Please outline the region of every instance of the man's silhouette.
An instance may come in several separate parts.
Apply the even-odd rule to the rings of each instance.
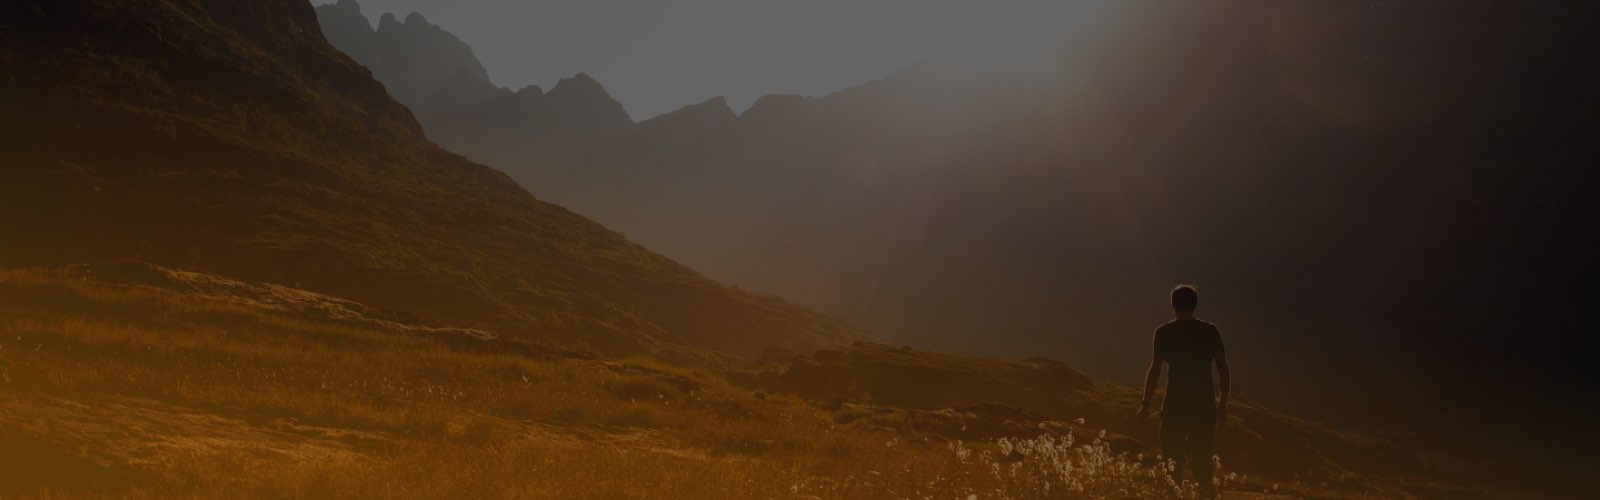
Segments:
[[[1142,404],[1138,414],[1141,419],[1149,417],[1150,406],[1164,363],[1171,366],[1162,407],[1160,437],[1164,455],[1178,464],[1172,476],[1181,480],[1183,471],[1190,468],[1203,496],[1212,496],[1212,448],[1215,429],[1225,421],[1231,382],[1231,375],[1220,334],[1216,326],[1193,317],[1198,301],[1197,289],[1189,285],[1180,285],[1171,290],[1170,297],[1175,319],[1157,328],[1153,341],[1153,356],[1146,377]],[[1213,386],[1211,368],[1214,361],[1220,376],[1220,400]]]

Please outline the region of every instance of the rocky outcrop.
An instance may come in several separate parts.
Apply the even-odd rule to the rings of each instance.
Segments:
[[[429,102],[446,82],[460,75],[486,83],[490,81],[486,68],[476,57],[470,46],[451,33],[431,23],[421,14],[413,12],[400,21],[393,13],[386,13],[379,20],[377,28],[373,30],[356,0],[342,0],[335,4],[317,6],[316,11],[328,41],[370,69],[396,99],[424,115]]]
[[[324,35],[330,43],[363,64],[368,64],[372,57],[373,46],[375,31],[356,0],[341,0],[336,3],[316,6],[316,12]]]
[[[561,80],[548,92],[531,85],[515,91],[495,85],[469,45],[414,11],[401,20],[390,12],[381,16],[374,31],[356,0],[345,0],[316,8],[328,41],[371,69],[373,76],[384,83],[390,94],[413,110],[433,141],[469,157],[508,170],[560,156],[632,128],[633,121],[624,108],[598,81],[583,72]]]

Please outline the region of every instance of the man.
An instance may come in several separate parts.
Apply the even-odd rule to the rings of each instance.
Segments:
[[[1225,421],[1231,385],[1231,374],[1217,326],[1194,318],[1198,300],[1197,290],[1192,285],[1180,285],[1171,290],[1170,297],[1175,319],[1156,329],[1153,342],[1153,356],[1146,376],[1142,403],[1138,415],[1140,419],[1148,418],[1151,403],[1164,363],[1171,365],[1161,413],[1160,439],[1165,457],[1177,463],[1172,477],[1181,481],[1184,468],[1190,468],[1204,498],[1214,495],[1212,484],[1212,448],[1215,429]],[[1220,375],[1220,400],[1214,389],[1211,374],[1213,361]]]

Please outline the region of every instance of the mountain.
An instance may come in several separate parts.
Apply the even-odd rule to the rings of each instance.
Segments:
[[[454,35],[429,22],[421,14],[411,13],[402,22],[392,13],[380,16],[377,29],[372,28],[357,2],[353,0],[343,0],[336,3],[317,6],[316,12],[327,39],[357,62],[368,67],[376,78],[383,82],[395,99],[414,108],[423,103],[447,80],[459,73],[478,81],[489,82],[488,72],[473,53],[471,48]]]
[[[515,92],[460,75],[441,86],[419,112],[419,118],[431,139],[453,151],[471,151],[469,158],[479,161],[503,164],[525,164],[539,162],[591,146],[596,140],[631,128],[633,123],[621,106],[589,75],[580,73],[572,77],[563,79],[546,93],[536,86],[529,86]]]
[[[467,44],[413,11],[400,23],[392,12],[381,16],[374,31],[356,0],[343,0],[315,7],[329,42],[368,68],[393,96],[413,111],[431,139],[453,151],[464,152],[473,160],[497,164],[526,163],[550,156],[553,152],[588,146],[594,139],[629,128],[634,123],[620,104],[594,78],[582,73],[561,80],[547,92],[533,85],[515,91],[492,84],[486,70]]]
[[[1451,422],[1498,420],[1481,410],[1505,399],[1542,405],[1580,377],[1577,364],[1552,360],[1579,344],[1579,284],[1570,270],[1588,217],[1569,152],[1579,126],[1565,109],[1592,101],[1572,78],[1552,73],[1571,28],[1535,29],[1546,16],[1490,3],[1302,5],[1247,1],[1227,8],[1110,6],[1073,21],[1055,52],[958,54],[929,60],[882,79],[822,97],[768,96],[733,118],[712,101],[592,138],[591,146],[543,146],[537,140],[459,143],[459,151],[503,169],[538,195],[565,204],[710,275],[839,315],[897,342],[1010,356],[1054,352],[1090,373],[1133,382],[1168,286],[1196,280],[1207,292],[1206,316],[1222,324],[1232,344],[1253,350],[1239,362],[1248,372],[1276,374],[1251,388],[1259,397],[1328,414]],[[1478,366],[1506,356],[1515,367],[1510,379]]]
[[[0,145],[7,153],[0,182],[0,305],[0,448],[0,494],[24,496],[495,497],[606,497],[951,496],[979,491],[1024,498],[1075,487],[1095,496],[1173,494],[1149,445],[1154,427],[1128,421],[1133,389],[1098,383],[1059,362],[1038,358],[1007,362],[853,342],[861,335],[842,323],[784,302],[718,284],[564,208],[537,200],[503,174],[432,145],[410,113],[361,67],[325,42],[310,5],[297,0],[45,0],[0,4]],[[1425,464],[1391,443],[1335,432],[1242,402],[1227,430],[1239,446],[1218,452],[1269,475],[1226,478],[1225,488],[1307,497],[1473,494],[1426,478]],[[743,120],[714,99],[675,116],[631,127],[666,145],[694,144]],[[773,354],[744,369],[709,351]],[[804,109],[805,99],[769,99],[766,110]],[[809,112],[773,124],[816,123]]]
[[[294,0],[168,2],[96,1],[10,3],[3,9],[0,102],[8,111],[0,125],[7,157],[0,179],[0,231],[16,237],[0,250],[0,264],[11,266],[128,260],[284,285],[352,300],[415,321],[617,355],[648,352],[678,358],[753,354],[773,344],[808,350],[861,337],[851,326],[773,298],[729,288],[564,208],[535,199],[505,175],[434,146],[410,113],[365,69],[327,43],[310,5]],[[579,78],[549,94],[594,99],[598,87]],[[414,16],[403,28],[384,22],[377,32],[437,33]]]
[[[664,365],[648,359],[613,360],[460,328],[430,326],[350,300],[294,288],[133,262],[0,269],[0,398],[1,492],[8,496],[227,497],[638,498],[892,497],[910,491],[923,498],[979,490],[1014,499],[1071,491],[1164,499],[1173,490],[1155,453],[1156,425],[1131,417],[1135,389],[1095,383],[1060,362],[1037,358],[1016,361],[976,358],[865,342],[801,355],[777,347],[745,366]],[[1227,498],[1482,498],[1472,491],[1431,479],[1423,461],[1389,441],[1342,433],[1239,400],[1218,448]],[[1047,453],[1017,447],[1048,444],[1074,461],[1070,472]],[[1016,473],[994,474],[996,464]]]

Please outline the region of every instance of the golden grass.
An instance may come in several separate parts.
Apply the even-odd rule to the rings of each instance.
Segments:
[[[1149,461],[1111,454],[1109,444],[1021,455],[1005,453],[1024,441],[957,443],[884,419],[857,419],[790,396],[754,393],[729,383],[714,367],[676,365],[645,357],[608,361],[528,344],[379,321],[324,307],[336,299],[310,294],[282,293],[262,302],[259,285],[189,287],[102,283],[76,268],[0,271],[0,446],[9,452],[0,462],[0,496],[158,498],[186,497],[471,498],[520,497],[599,498],[1045,498],[1169,496],[1173,490]],[[1261,490],[1269,483],[1236,481],[1231,486]],[[1093,460],[1116,467],[1085,468]]]
[[[115,488],[11,478],[9,492],[37,495],[338,497],[343,498],[554,496],[563,497],[778,497],[806,490],[837,497],[887,493],[894,481],[878,479],[885,471],[944,470],[953,464],[941,441],[887,448],[888,434],[836,427],[825,412],[791,398],[757,398],[704,368],[680,368],[642,358],[616,362],[468,350],[429,336],[345,320],[295,316],[207,296],[136,286],[101,284],[67,272],[31,270],[0,273],[0,383],[24,406],[36,396],[92,405],[100,401],[120,401],[173,414],[206,413],[249,426],[320,435],[351,434],[349,439],[246,443],[224,450],[171,443],[249,440],[203,428],[143,432],[137,419],[107,422],[108,427],[129,429],[126,437],[102,440],[63,426],[31,427],[0,415],[0,429],[50,443],[61,451],[92,446],[123,453],[103,468],[65,474]]]

